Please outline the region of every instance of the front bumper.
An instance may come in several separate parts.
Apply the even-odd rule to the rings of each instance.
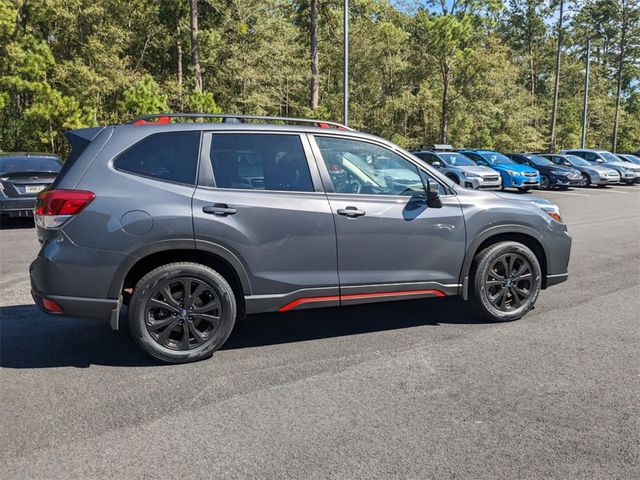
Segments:
[[[623,172],[625,173],[620,173],[620,180],[618,181],[625,183],[636,183],[640,182],[640,175],[637,174],[632,172]]]
[[[580,178],[571,178],[563,176],[555,176],[551,175],[551,185],[561,187],[574,187],[586,185],[584,179]]]
[[[31,198],[23,198],[17,199],[7,198],[5,199],[0,199],[0,215],[7,215],[13,217],[29,217],[33,216],[33,211],[35,204],[35,199]]]
[[[507,176],[509,177],[503,175],[502,178],[503,179],[502,186],[506,188],[507,187],[524,188],[534,188],[539,186],[539,177]]]

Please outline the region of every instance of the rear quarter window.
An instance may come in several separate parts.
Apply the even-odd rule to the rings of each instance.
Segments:
[[[165,181],[191,185],[195,185],[201,132],[197,131],[185,131],[183,132],[167,132],[150,135],[128,149],[115,159],[114,166],[117,170]]]

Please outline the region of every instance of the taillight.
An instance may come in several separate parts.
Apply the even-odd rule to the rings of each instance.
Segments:
[[[87,207],[95,198],[95,194],[89,191],[75,190],[51,190],[49,191],[44,191],[38,194],[34,212],[35,224],[42,228],[49,229],[58,228]]]

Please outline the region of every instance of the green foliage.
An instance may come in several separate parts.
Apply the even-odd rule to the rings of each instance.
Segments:
[[[145,75],[123,92],[123,99],[117,102],[119,111],[129,116],[136,116],[144,114],[167,112],[168,108],[167,103],[168,96],[161,93],[160,87],[150,75]]]
[[[193,88],[188,0],[0,0],[0,150],[65,150],[64,131],[71,128],[126,121],[139,114],[173,111],[218,112],[303,116],[340,120],[342,116],[342,0],[327,0],[319,3],[320,107],[310,111],[309,8],[306,0],[199,0],[199,35],[201,68],[206,91],[197,94]],[[557,0],[493,0],[421,1],[414,10],[398,8],[399,3],[386,0],[354,0],[350,1],[350,118],[353,127],[387,137],[406,148],[435,143],[441,137],[442,119],[446,117],[449,142],[457,146],[488,147],[512,151],[542,149],[548,144],[555,60]],[[585,38],[592,36],[592,65],[588,135],[589,146],[610,148],[623,17],[622,0],[564,0],[569,15],[565,23],[557,128],[557,148],[578,147],[581,130]],[[640,149],[640,1],[625,0],[628,27],[622,74],[618,149]]]

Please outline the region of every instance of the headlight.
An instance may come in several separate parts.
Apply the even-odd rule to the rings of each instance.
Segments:
[[[481,177],[480,176],[480,175],[470,172],[464,172],[464,175],[469,178]]]
[[[558,206],[549,202],[537,200],[534,200],[530,202],[535,205],[542,210],[549,216],[554,220],[560,223],[563,223],[561,218],[560,211]]]
[[[518,172],[510,170],[506,170],[506,173],[511,176],[518,176],[521,174]]]
[[[561,176],[566,176],[570,173],[569,172],[560,170],[551,170],[550,173],[554,175]]]

